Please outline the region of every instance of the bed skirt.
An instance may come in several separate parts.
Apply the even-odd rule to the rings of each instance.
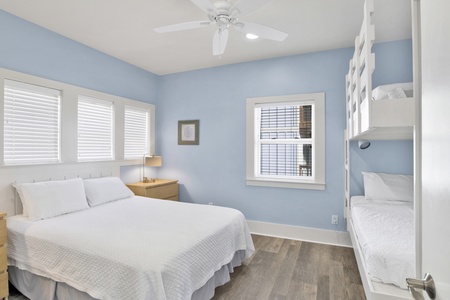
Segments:
[[[69,299],[86,300],[96,300],[85,292],[76,289],[62,282],[56,282],[48,278],[34,274],[28,271],[20,269],[14,266],[8,266],[9,280],[14,287],[27,297],[34,300],[65,300]],[[234,268],[241,265],[245,257],[245,250],[238,250],[235,254],[232,260],[228,264],[224,265],[200,288],[194,292],[191,298],[193,300],[208,300],[213,297],[215,288],[224,284],[230,280],[230,273],[233,273]]]

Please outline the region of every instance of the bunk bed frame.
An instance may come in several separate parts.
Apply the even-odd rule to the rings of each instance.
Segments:
[[[349,71],[346,77],[346,110],[347,128],[344,133],[345,147],[344,153],[345,171],[344,217],[347,221],[347,229],[350,235],[367,300],[390,300],[413,299],[408,291],[390,284],[385,284],[371,280],[353,224],[351,214],[350,183],[351,179],[350,170],[350,140],[408,140],[413,139],[413,130],[415,123],[415,97],[379,100],[372,100],[372,74],[375,68],[375,54],[371,52],[375,39],[375,29],[373,24],[374,0],[366,0],[364,6],[364,20],[359,34],[355,40],[355,52],[349,63]]]
[[[375,40],[375,31],[372,18],[374,10],[373,0],[366,0],[364,7],[364,20],[359,34],[355,40],[355,51],[353,57],[349,63],[349,71],[346,77],[346,98],[347,130],[348,138],[356,140],[365,139],[379,139],[388,140],[413,139],[413,132],[415,108],[415,101],[414,97],[392,99],[372,100],[372,74],[375,68],[375,55],[372,51],[372,47]]]

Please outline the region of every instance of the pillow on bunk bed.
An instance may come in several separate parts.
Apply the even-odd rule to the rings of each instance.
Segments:
[[[414,198],[414,183],[413,176],[409,175],[363,172],[365,198],[372,200],[385,200],[404,201],[413,202]]]
[[[372,91],[372,99],[375,100],[391,99],[400,98],[412,97],[413,95],[413,83],[411,82],[409,83],[400,83],[387,85],[383,85],[379,86]]]
[[[120,178],[116,177],[100,177],[102,178],[86,179],[84,180],[84,184],[87,198],[88,202],[91,207],[117,200],[133,197],[134,193],[124,184]]]
[[[406,95],[402,88],[396,88],[392,90],[390,90],[387,94],[388,98],[391,99],[402,98],[406,98]]]
[[[16,184],[14,185],[22,202],[24,214],[29,220],[34,221],[50,218],[69,213],[89,208],[86,198],[82,179],[78,178],[66,180]]]

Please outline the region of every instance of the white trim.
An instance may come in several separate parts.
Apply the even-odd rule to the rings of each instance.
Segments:
[[[315,182],[303,182],[297,181],[293,182],[280,180],[275,179],[271,180],[256,178],[252,178],[254,179],[247,179],[246,182],[247,185],[258,186],[266,186],[273,187],[290,188],[307,189],[314,190],[325,190],[325,183]]]
[[[286,188],[296,188],[316,190],[325,190],[325,98],[325,93],[312,93],[310,94],[301,94],[278,96],[252,98],[248,98],[246,102],[246,185],[277,187]],[[255,159],[255,115],[254,111],[255,107],[264,106],[270,104],[280,104],[293,103],[293,101],[301,101],[309,104],[314,103],[313,115],[314,129],[314,139],[315,143],[313,157],[314,170],[313,174],[314,178],[310,182],[301,178],[297,180],[284,180],[280,178],[275,179],[255,177],[255,170],[256,166]]]
[[[261,235],[304,241],[325,244],[347,247],[352,247],[350,237],[348,232],[327,230],[321,229],[304,227],[280,224],[248,220],[247,222],[251,233]]]

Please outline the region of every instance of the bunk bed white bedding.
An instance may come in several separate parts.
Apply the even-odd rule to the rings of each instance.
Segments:
[[[412,202],[385,200],[368,200],[363,196],[354,196],[351,200],[351,219],[359,244],[365,262],[366,270],[369,275],[371,280],[395,285],[405,289],[407,288],[405,279],[408,277],[414,277],[414,262],[415,256],[414,251],[415,247],[414,224],[414,215]]]
[[[215,286],[222,284],[229,280],[229,272],[255,251],[245,217],[239,211],[229,208],[164,201],[136,196],[107,203],[76,212],[34,222],[20,215],[8,217],[8,265],[50,279],[55,282],[62,282],[79,291],[88,293],[90,297],[102,299],[191,299],[192,295],[210,281],[219,270],[225,269],[228,277],[213,285],[212,291],[200,297],[206,299],[211,298]]]

